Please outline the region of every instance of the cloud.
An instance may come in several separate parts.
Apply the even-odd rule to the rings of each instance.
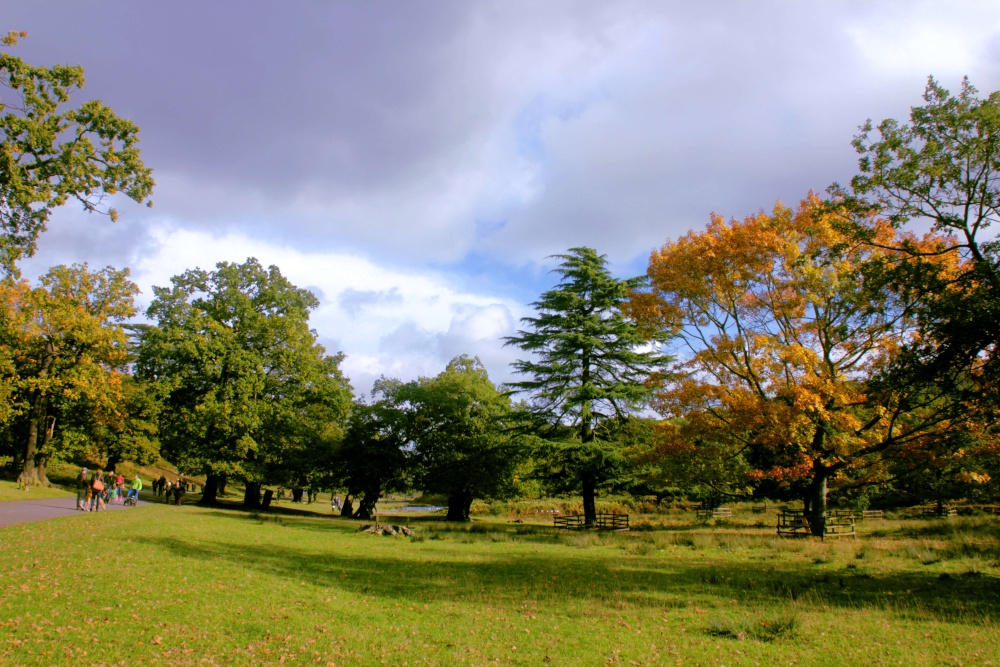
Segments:
[[[404,3],[299,3],[287,7],[260,0],[207,3],[179,0],[166,6],[115,0],[84,4],[42,0],[16,0],[4,6],[8,26],[30,32],[14,52],[32,64],[82,63],[87,71],[86,95],[100,98],[142,127],[142,156],[156,171],[155,209],[123,206],[122,222],[109,226],[68,208],[58,210],[31,271],[71,260],[130,266],[145,289],[189,268],[256,256],[314,290],[323,301],[312,317],[321,336],[341,342],[356,376],[436,374],[455,353],[480,354],[493,374],[502,374],[512,352],[491,337],[514,326],[528,302],[551,283],[546,256],[585,244],[607,254],[619,275],[641,273],[650,249],[706,223],[711,212],[740,217],[849,179],[857,165],[849,141],[865,118],[905,117],[932,72],[953,90],[966,72],[983,92],[1000,88],[1000,17],[986,1],[928,2],[681,2],[580,0]]]
[[[357,390],[365,392],[380,374],[408,379],[440,373],[450,359],[462,353],[480,357],[493,376],[505,378],[510,357],[500,349],[500,337],[510,334],[525,307],[504,296],[469,291],[453,276],[432,271],[414,272],[343,252],[319,252],[305,251],[236,233],[217,234],[210,231],[190,231],[164,222],[146,229],[146,243],[113,246],[118,252],[96,253],[99,243],[74,247],[67,240],[86,237],[88,231],[74,215],[60,216],[52,231],[59,243],[44,244],[45,251],[24,266],[26,276],[34,277],[45,271],[57,254],[69,263],[89,256],[92,265],[131,266],[133,279],[142,290],[138,300],[143,310],[151,303],[153,286],[169,286],[171,277],[193,268],[213,269],[221,261],[240,263],[253,256],[266,266],[275,264],[294,285],[308,286],[321,301],[310,320],[330,354],[342,350],[347,356],[343,367]],[[96,229],[106,235],[119,231],[107,224]]]
[[[351,317],[356,318],[365,308],[381,305],[399,305],[403,303],[403,298],[398,288],[395,287],[387,291],[360,290],[349,288],[341,292],[338,299],[338,303],[341,309]]]

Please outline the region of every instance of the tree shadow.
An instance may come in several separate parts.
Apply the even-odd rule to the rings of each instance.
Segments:
[[[504,599],[544,601],[567,600],[605,604],[619,602],[638,606],[665,609],[706,604],[706,597],[725,600],[738,599],[743,605],[760,606],[796,605],[860,610],[879,609],[915,621],[958,621],[985,624],[1000,615],[1000,581],[995,577],[972,572],[963,577],[918,573],[870,574],[848,569],[823,571],[800,565],[749,561],[728,564],[674,563],[622,553],[621,558],[581,558],[579,550],[543,555],[506,554],[504,559],[478,550],[479,560],[448,560],[425,551],[408,556],[406,548],[419,546],[398,537],[399,553],[390,557],[369,551],[362,555],[297,546],[292,540],[282,546],[242,545],[206,541],[190,542],[174,538],[136,537],[140,541],[183,557],[209,561],[224,561],[268,575],[415,604],[467,601],[489,602]],[[357,525],[317,519],[311,529],[322,527],[347,533]],[[372,536],[373,540],[391,539]]]

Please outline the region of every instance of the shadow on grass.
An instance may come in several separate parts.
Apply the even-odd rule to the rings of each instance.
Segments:
[[[669,562],[665,559],[623,555],[615,559],[578,549],[540,555],[482,551],[483,543],[463,553],[463,544],[453,544],[455,561],[411,541],[399,539],[391,557],[372,549],[363,554],[295,545],[294,539],[281,546],[235,544],[209,541],[189,542],[174,538],[135,538],[139,541],[186,558],[229,563],[267,575],[416,604],[431,604],[444,602],[559,601],[590,603],[670,609],[738,600],[743,604],[760,606],[797,604],[804,608],[828,606],[854,610],[878,609],[912,620],[985,624],[1000,616],[1000,580],[971,571],[965,576],[937,576],[931,573],[864,574],[850,569],[822,572],[794,564],[745,561],[726,563]],[[357,522],[318,519],[292,522],[346,533],[356,530]]]

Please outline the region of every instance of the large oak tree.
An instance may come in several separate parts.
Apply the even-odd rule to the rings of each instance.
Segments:
[[[512,426],[513,414],[509,398],[492,383],[480,361],[463,355],[451,360],[446,369],[434,378],[423,378],[400,386],[396,397],[405,404],[409,422],[409,435],[414,447],[415,485],[423,490],[448,496],[447,520],[468,522],[473,499],[504,499],[515,493],[518,467],[524,460],[523,440]]]
[[[684,347],[675,380],[656,394],[655,406],[668,421],[661,444],[663,455],[689,461],[704,457],[706,465],[683,464],[679,469],[717,474],[746,465],[748,484],[767,479],[786,482],[807,481],[803,498],[815,532],[822,534],[829,485],[874,483],[885,472],[884,461],[910,450],[940,446],[946,433],[963,425],[940,392],[927,391],[906,402],[873,403],[867,394],[869,382],[918,331],[902,302],[891,289],[865,289],[864,270],[894,252],[852,239],[836,227],[839,215],[811,196],[795,211],[779,204],[772,212],[727,221],[715,215],[705,232],[692,232],[652,253],[648,272],[652,288],[634,296],[630,310],[647,326],[673,330]],[[874,235],[887,249],[900,241],[889,223],[870,220]],[[909,240],[928,249],[939,246],[941,239]]]
[[[259,504],[260,485],[272,481],[283,482],[293,473],[287,466],[293,458],[301,468],[310,465],[303,453],[316,446],[326,449],[330,438],[340,437],[329,430],[343,424],[350,410],[350,386],[339,370],[340,356],[329,357],[308,325],[309,311],[319,303],[310,291],[293,286],[274,265],[266,269],[254,258],[241,264],[219,263],[214,271],[193,269],[173,278],[171,288],[154,287],[155,297],[146,314],[157,323],[141,330],[136,369],[140,379],[164,384],[160,431],[164,454],[184,471],[207,474],[203,502],[214,503],[216,491],[226,478],[246,482],[246,503],[251,507]]]
[[[21,464],[21,476],[30,483],[46,483],[45,464],[57,450],[71,448],[76,441],[99,438],[103,432],[120,434],[127,417],[123,409],[127,394],[124,376],[129,359],[126,335],[122,323],[136,312],[133,301],[138,289],[128,278],[128,270],[104,269],[92,272],[86,265],[56,266],[40,278],[35,288],[26,281],[0,280],[0,372],[4,389],[0,398],[0,427],[5,427],[7,441],[18,443],[15,457]]]

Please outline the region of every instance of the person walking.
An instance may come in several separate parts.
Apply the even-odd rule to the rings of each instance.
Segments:
[[[90,489],[92,494],[92,498],[89,511],[98,511],[106,508],[102,495],[106,489],[106,485],[102,469],[98,469],[91,478],[90,483]]]
[[[84,504],[86,500],[89,483],[87,476],[87,469],[85,466],[81,471],[76,480],[77,501],[75,509],[83,511],[85,509]]]

